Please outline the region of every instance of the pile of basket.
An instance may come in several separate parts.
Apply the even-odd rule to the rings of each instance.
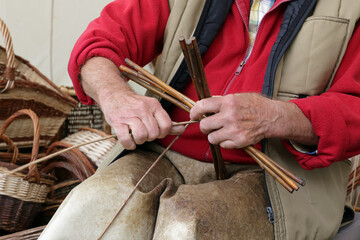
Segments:
[[[35,113],[28,109],[20,110],[9,117],[0,128],[0,140],[9,146],[8,155],[3,155],[0,162],[0,228],[9,232],[16,232],[28,228],[32,223],[44,203],[52,185],[54,184],[55,178],[50,175],[41,173],[36,165],[29,166],[28,170],[14,173],[15,174],[8,175],[9,172],[23,164],[28,159],[29,163],[37,159],[39,147],[39,122]],[[33,124],[32,128],[34,135],[32,150],[31,155],[23,154],[21,163],[19,160],[19,150],[11,139],[4,133],[14,120],[23,116],[29,117]]]
[[[358,155],[352,158],[352,166],[353,166],[352,170],[349,175],[348,182],[348,186],[347,193],[349,202],[353,208],[356,212],[360,212],[360,155]]]
[[[83,142],[106,135],[102,130],[104,125],[101,110],[97,107],[97,112],[91,111],[82,111],[81,115],[77,114],[80,110],[78,101],[53,83],[27,61],[14,54],[10,33],[4,23],[0,18],[0,27],[5,43],[5,48],[0,46],[0,236],[6,232],[11,235],[0,237],[6,239],[10,236],[15,239],[27,239],[30,235],[34,238],[43,228],[39,228],[35,231],[28,229],[34,226],[34,221],[38,221],[40,215],[47,219],[41,221],[46,223],[71,189],[94,173],[103,156],[115,143],[110,139],[111,144],[104,142],[105,145],[94,145],[61,153],[57,152],[75,145],[79,142]],[[71,119],[71,115],[78,115],[87,121],[80,126],[88,126],[92,124],[98,124],[100,120],[88,120],[96,116],[101,116],[101,126],[93,125],[99,130],[85,129],[76,134],[72,134],[78,126]],[[41,163],[37,163],[39,158],[54,156]],[[14,172],[25,165],[29,166],[23,170]],[[63,142],[61,136],[67,137]],[[65,121],[67,128],[63,129]]]
[[[60,90],[59,88],[27,61],[15,55],[10,34],[4,22],[0,18],[0,26],[5,42],[5,48],[0,47],[0,126],[12,114],[21,109],[31,109],[36,113],[39,118],[40,128],[40,139],[39,144],[42,146],[49,144],[54,138],[71,111],[76,106],[77,101],[68,94]],[[31,147],[32,144],[33,134],[30,127],[32,124],[31,120],[26,118],[18,118],[7,130],[7,135],[20,147]],[[6,144],[2,143],[0,147],[4,148]]]
[[[77,101],[61,90],[27,61],[14,54],[11,36],[4,22],[0,18],[0,26],[6,48],[0,47],[0,147],[1,151],[0,156],[0,229],[10,232],[20,231],[29,227],[44,203],[51,186],[55,183],[55,178],[49,174],[41,173],[37,165],[30,166],[27,171],[22,171],[8,176],[9,171],[38,158],[40,148],[50,143],[56,136],[61,126],[74,106],[76,106]]]
[[[45,148],[47,151],[41,154],[41,159],[39,159],[39,144],[40,134],[39,120],[35,112],[29,109],[23,109],[16,112],[9,117],[0,128],[0,141],[7,145],[7,151],[0,151],[0,229],[10,232],[17,232],[31,227],[35,218],[40,219],[37,224],[45,225],[53,215],[68,193],[77,185],[92,175],[111,148],[115,146],[115,139],[111,138],[102,131],[86,128],[78,132],[67,137],[61,141],[56,141]],[[31,153],[22,153],[12,140],[5,133],[15,120],[24,116],[29,118],[32,122],[32,126],[34,137]],[[30,165],[24,170],[13,172],[14,169],[18,170],[23,164]],[[78,148],[75,145],[82,145],[91,141],[91,143]],[[101,144],[95,141],[102,139]],[[109,139],[103,139],[105,137]]]

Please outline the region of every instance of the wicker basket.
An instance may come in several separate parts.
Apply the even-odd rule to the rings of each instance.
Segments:
[[[106,140],[86,145],[79,147],[79,150],[83,152],[98,168],[105,158],[107,153],[115,146],[116,142],[115,138],[111,138]],[[81,128],[78,132],[68,136],[61,141],[70,145],[76,145],[108,136],[105,132],[90,128]]]
[[[40,126],[40,146],[47,145],[54,138],[73,107],[77,105],[77,101],[66,93],[62,92],[58,87],[42,74],[33,66],[27,61],[18,56],[14,55],[10,34],[3,21],[0,18],[0,25],[5,41],[5,49],[0,46],[0,125],[12,114],[20,109],[31,109],[36,113],[39,118]],[[30,127],[32,124],[30,119],[21,118],[16,120],[12,126],[8,128],[6,133],[15,143],[19,147],[30,147],[32,144],[33,135]],[[0,148],[4,148],[7,146],[2,142]]]
[[[0,237],[0,240],[37,240],[45,228],[45,226],[40,226],[38,227],[37,227],[14,233],[3,236]]]
[[[77,106],[72,109],[68,117],[65,121],[63,125],[62,130],[63,135],[60,139],[64,138],[79,131],[79,129],[85,127],[102,131],[108,134],[112,133],[109,125],[106,121],[104,117],[103,113],[101,109],[98,105],[86,105],[80,102],[78,102]],[[67,93],[74,98],[78,100],[73,87],[67,87],[61,86],[60,88],[62,91]]]
[[[360,155],[358,155],[352,158],[352,162],[353,170],[350,172],[348,180],[348,187],[347,191],[348,199],[353,208],[356,212],[360,212]]]
[[[28,171],[24,172],[18,172],[0,179],[0,228],[9,232],[14,232],[23,230],[29,227],[44,203],[47,195],[55,179],[48,175],[40,174],[37,166],[34,165],[29,167]],[[1,139],[9,142],[10,139],[4,133],[8,126],[16,119],[25,115],[31,118],[33,125],[33,133],[34,137],[32,151],[30,161],[33,161],[37,158],[39,145],[39,122],[37,116],[33,111],[26,109],[18,111],[9,117],[1,127],[0,132]],[[15,145],[10,142],[9,147],[14,155],[14,156],[9,163],[8,158],[3,161],[0,161],[0,176],[6,175],[11,170],[18,167],[16,160],[18,151]]]

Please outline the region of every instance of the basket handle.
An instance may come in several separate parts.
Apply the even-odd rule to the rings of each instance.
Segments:
[[[21,116],[25,115],[31,118],[33,123],[34,133],[33,145],[32,149],[31,158],[30,162],[36,160],[38,154],[40,137],[40,133],[39,120],[36,114],[36,113],[29,109],[21,109],[13,114],[5,120],[4,124],[0,127],[0,136],[4,135],[5,132],[8,126],[17,118]],[[26,175],[24,179],[27,180],[31,178],[31,177],[35,177],[36,181],[39,181],[40,177],[38,169],[36,165],[34,165],[29,167],[29,171],[27,175]]]
[[[60,154],[59,156],[61,156],[65,158],[75,166],[85,177],[85,179],[89,177],[96,172],[94,168],[86,156],[78,149],[72,149],[71,152],[65,153]],[[55,152],[58,150],[55,148],[68,148],[73,146],[69,144],[64,142],[58,141],[56,141],[49,146],[47,150],[46,155],[48,155],[53,152]],[[41,169],[45,166],[45,162],[41,167]]]
[[[1,88],[0,93],[2,93],[9,89],[13,88],[15,84],[14,85],[15,77],[15,71],[14,62],[15,58],[12,41],[9,31],[6,25],[2,19],[0,17],[0,27],[5,43],[5,48],[7,56],[6,68],[3,75],[1,80],[6,81],[7,81],[6,85],[2,90]]]
[[[1,136],[0,134],[0,139],[1,141],[6,143],[9,147],[8,151],[6,152],[12,152],[13,154],[11,162],[13,164],[15,164],[17,159],[18,159],[19,150],[18,149],[14,143],[7,135],[3,134]]]

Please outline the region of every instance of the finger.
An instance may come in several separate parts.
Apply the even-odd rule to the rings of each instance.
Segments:
[[[208,134],[207,138],[208,138],[209,143],[214,144],[219,144],[224,141],[229,140],[228,135],[226,135],[224,129],[223,131],[223,128],[214,131]]]
[[[172,122],[169,116],[165,110],[162,109],[155,112],[154,116],[157,121],[159,131],[158,138],[163,138],[167,136],[172,128]]]
[[[199,101],[191,108],[190,113],[190,119],[193,120],[197,120],[201,118],[206,114],[211,113],[215,113],[219,112],[221,105],[221,97],[213,97],[209,98],[203,99]]]
[[[152,141],[159,137],[160,131],[157,119],[150,113],[147,116],[142,119],[142,121],[146,129],[147,135],[147,139],[146,137],[145,141]]]
[[[208,134],[208,141],[213,144],[217,144],[224,148],[230,149],[237,148],[242,148],[244,147],[252,144],[248,139],[247,137],[240,133],[233,133],[235,132],[224,128],[219,129]]]
[[[172,135],[181,135],[185,130],[185,126],[183,125],[180,125],[176,126],[172,126],[172,128],[170,130],[169,134]]]
[[[139,118],[130,118],[132,119],[128,120],[128,124],[133,137],[133,139],[137,145],[143,144],[148,138],[148,134],[147,129],[143,123]]]
[[[118,138],[118,140],[123,147],[128,150],[132,150],[136,148],[136,144],[133,138],[130,134],[130,130],[128,125],[122,124],[121,125],[115,128],[114,129],[115,132]]]
[[[199,126],[202,133],[207,134],[215,130],[222,128],[225,124],[218,114],[214,114],[216,115],[212,115],[205,118],[200,121],[200,125]]]
[[[237,148],[236,143],[231,140],[228,140],[224,141],[219,144],[220,146],[221,147],[225,149],[232,149]]]

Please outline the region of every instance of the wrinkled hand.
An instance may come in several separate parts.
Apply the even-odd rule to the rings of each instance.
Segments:
[[[269,136],[271,129],[275,127],[279,118],[281,115],[277,106],[274,101],[254,93],[241,93],[222,96],[217,96],[210,98],[204,99],[196,103],[194,107],[191,109],[190,116],[191,120],[198,120],[206,114],[212,113],[214,114],[201,120],[200,124],[200,128],[203,133],[208,135],[209,142],[213,144],[219,144],[221,147],[230,149],[233,148],[242,148],[256,143],[264,138]]]
[[[101,106],[103,112],[107,121],[114,130],[120,142],[125,148],[130,150],[136,148],[136,145],[142,144],[147,141],[152,141],[158,138],[163,138],[169,134],[181,134],[184,130],[183,126],[172,127],[172,121],[157,99],[140,95],[129,91],[123,92],[116,92],[108,97]]]
[[[123,79],[118,68],[111,60],[101,57],[94,57],[86,61],[88,62],[81,68],[81,84],[86,94],[99,104],[104,114],[106,120],[114,130],[120,143],[127,149],[135,149],[137,144],[141,144],[147,141],[152,141],[158,138],[162,138],[169,134],[181,134],[184,130],[184,126],[172,127],[172,123],[170,118],[157,99],[135,94],[127,84],[126,80]]]

